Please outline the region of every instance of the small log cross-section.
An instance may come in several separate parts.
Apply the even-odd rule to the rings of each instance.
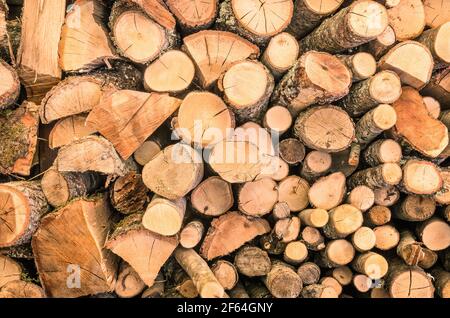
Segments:
[[[201,255],[208,260],[213,259],[217,257],[226,255],[234,251],[247,242],[258,236],[269,232],[270,228],[269,224],[266,220],[259,218],[252,218],[244,216],[237,212],[229,212],[216,219],[214,219],[210,227],[201,247]]]
[[[117,151],[124,159],[128,159],[133,153],[179,106],[181,102],[179,99],[171,97],[165,94],[149,93],[127,90],[121,90],[110,95],[95,106],[87,118],[87,122],[97,129],[101,134],[111,141]]]
[[[56,84],[60,81],[62,74],[58,61],[58,45],[61,35],[61,30],[64,20],[66,0],[54,0],[46,1],[42,0],[25,0],[23,9],[20,46],[17,55],[18,72],[22,82],[27,90],[27,96],[29,100],[39,103],[46,93]]]
[[[108,206],[107,197],[103,195],[87,199],[76,199],[56,212],[50,214],[41,220],[41,225],[32,240],[32,245],[38,272],[46,294],[51,297],[76,297],[112,291],[115,285],[117,265],[117,260],[111,252],[103,248],[108,232],[112,226],[112,212]]]
[[[200,183],[192,192],[190,201],[193,208],[200,213],[207,216],[218,216],[223,214],[229,210],[234,204],[234,199],[232,189],[230,184],[217,176],[211,176]]]
[[[300,49],[297,41],[294,36],[286,32],[282,32],[271,39],[261,58],[262,63],[269,69],[270,69],[275,78],[279,78],[293,66],[298,57]]]
[[[185,33],[192,33],[210,27],[214,23],[218,10],[218,0],[167,0],[166,3],[171,12],[173,13],[181,29]]]
[[[178,238],[175,236],[169,237],[161,236],[149,231],[142,226],[142,214],[131,214],[117,224],[115,230],[108,238],[105,247],[120,257],[129,264],[138,274],[148,287],[153,285],[160,269],[174,251],[178,244]]]
[[[403,41],[415,38],[421,34],[425,27],[425,14],[423,1],[419,0],[400,0],[399,4],[387,10],[389,21],[389,23],[392,27],[395,33],[396,37],[398,41]]]
[[[337,172],[320,178],[313,184],[309,190],[308,195],[309,200],[312,206],[316,208],[322,209],[329,210],[336,207],[342,202],[346,192],[346,179],[345,175],[341,172]]]

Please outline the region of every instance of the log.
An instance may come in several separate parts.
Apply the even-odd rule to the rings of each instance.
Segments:
[[[216,20],[216,24],[219,28],[231,31],[238,34],[259,45],[263,45],[272,37],[285,30],[290,23],[293,15],[294,5],[292,0],[280,2],[274,1],[269,1],[262,3],[252,0],[225,0],[220,5],[219,14]]]
[[[107,238],[108,231],[112,228],[114,217],[107,203],[107,196],[99,195],[88,199],[80,199],[74,200],[56,212],[49,214],[41,220],[41,225],[33,237],[32,246],[37,268],[42,285],[47,296],[52,297],[76,297],[113,291],[116,282],[117,258],[107,250],[103,246]]]
[[[235,118],[233,112],[229,109],[221,98],[213,93],[200,91],[195,91],[189,93],[182,101],[178,111],[178,124],[177,131],[181,138],[186,142],[201,148],[209,148],[224,139],[230,137],[235,126]]]
[[[0,247],[18,246],[30,242],[32,236],[38,228],[41,218],[49,209],[47,202],[38,181],[16,181],[14,182],[4,183],[0,185],[0,199],[2,208],[0,212],[2,222],[0,225],[2,235],[0,237]]]
[[[294,36],[287,32],[283,32],[272,37],[267,46],[261,58],[261,62],[268,68],[276,79],[278,79],[284,75],[295,63],[299,55],[300,48],[298,43]]]
[[[192,206],[195,210],[203,215],[210,216],[219,216],[230,210],[234,203],[233,193],[231,186],[229,183],[217,176],[212,176],[201,182],[192,192],[190,197]]]
[[[127,170],[124,163],[117,154],[112,144],[104,138],[96,136],[87,136],[59,149],[57,157],[54,163],[55,168],[60,172],[79,172],[81,173],[91,171],[119,176],[122,176],[126,174]]]
[[[381,164],[388,163],[399,163],[402,157],[402,149],[399,143],[392,139],[380,139],[370,144],[364,152],[363,155],[365,162],[371,166],[374,167]]]
[[[389,250],[394,248],[398,245],[400,238],[400,234],[394,226],[390,224],[385,224],[385,225],[374,227],[373,232],[375,233],[376,239],[375,247],[380,250],[384,251]]]
[[[383,225],[391,221],[391,211],[388,207],[379,205],[375,205],[364,214],[364,225],[368,226],[368,227],[372,228]]]
[[[18,75],[15,69],[5,62],[4,60],[0,59],[0,72],[2,79],[2,85],[0,88],[0,111],[10,106],[16,102],[19,96],[20,90],[20,84]]]
[[[343,200],[346,193],[346,180],[345,175],[341,172],[337,172],[320,178],[316,181],[312,185],[308,192],[308,198],[311,205],[316,208],[328,210],[332,209],[336,207],[341,204]]]
[[[299,140],[295,138],[288,138],[279,142],[279,154],[282,159],[287,163],[292,166],[298,165],[305,157],[305,148],[303,144]]]
[[[15,280],[10,282],[3,286],[0,290],[0,298],[44,298],[47,296],[43,289],[39,286],[33,283],[20,280]]]
[[[332,158],[330,154],[326,152],[314,150],[307,154],[303,161],[302,166],[300,172],[300,176],[307,180],[311,182],[320,177],[326,174],[331,167],[332,162]]]
[[[187,34],[209,28],[214,23],[218,10],[218,0],[213,0],[203,1],[197,0],[193,1],[189,1],[167,0],[166,4],[175,17],[183,33]]]
[[[19,76],[26,89],[27,97],[29,101],[39,103],[47,92],[49,90],[61,80],[62,72],[58,62],[58,45],[61,35],[61,28],[64,22],[66,2],[57,0],[45,1],[40,0],[36,1],[25,0],[22,13],[21,37],[19,49],[17,55],[17,64]],[[37,24],[41,27],[36,28]],[[45,43],[45,46],[40,44]]]
[[[312,32],[300,41],[300,46],[303,51],[314,50],[336,53],[364,44],[374,39],[384,31],[388,24],[388,15],[385,8],[377,2],[368,0],[363,0],[355,2],[339,11],[333,16],[325,20]]]
[[[193,220],[185,225],[181,231],[179,241],[180,241],[180,245],[185,248],[193,248],[199,244],[203,236],[204,230],[204,225],[198,220]]]
[[[272,267],[270,271],[267,275],[264,280],[265,285],[272,295],[276,298],[296,298],[299,296],[303,286],[302,282],[300,278],[297,274],[291,267],[284,263],[279,261],[275,261],[277,262],[273,262]]]
[[[77,0],[73,5],[67,14],[61,32],[61,38],[58,53],[60,66],[65,72],[76,71],[85,72],[104,64],[106,60],[116,58],[115,50],[108,36],[108,31],[105,21],[107,18],[107,6],[105,3],[92,0]]]
[[[347,113],[339,107],[331,105],[319,106],[310,108],[300,113],[294,125],[294,135],[298,138],[308,147],[317,150],[332,153],[342,151],[349,147],[355,136],[355,127],[353,121]]]
[[[291,212],[297,212],[302,210],[308,206],[309,202],[308,197],[309,185],[307,181],[295,175],[291,175],[282,180],[278,185],[278,202],[286,202]]]
[[[143,183],[141,175],[134,172],[129,172],[124,176],[116,179],[110,190],[110,200],[115,210],[125,215],[144,211],[144,207],[149,200],[147,194],[148,190]]]
[[[284,261],[292,265],[298,265],[307,259],[308,255],[308,251],[306,246],[303,242],[299,241],[290,241],[286,246],[283,256]]]
[[[218,260],[212,265],[211,270],[216,278],[225,290],[231,290],[237,283],[239,278],[237,270],[233,264],[225,260]]]
[[[393,186],[388,186],[390,187],[385,187],[374,189],[375,199],[375,204],[388,207],[394,205],[400,198],[400,193],[397,188]]]
[[[353,281],[352,279],[353,286],[358,292],[363,293],[367,293],[372,287],[373,286],[372,279],[370,279],[367,275],[363,274],[358,274],[353,276]]]
[[[358,167],[360,161],[361,151],[361,146],[354,141],[348,148],[342,151],[336,152],[338,153],[333,153],[332,157],[332,161],[330,169],[330,172],[340,172],[344,173],[347,177],[354,173]]]
[[[301,223],[311,227],[320,228],[324,226],[328,223],[329,217],[328,212],[324,209],[320,208],[316,208],[314,209],[306,209],[302,211],[299,213],[299,217],[301,221]]]
[[[177,261],[191,278],[195,285],[201,298],[223,298],[225,293],[223,288],[212,272],[207,263],[192,249],[185,249],[180,247],[175,250],[175,257]]]
[[[300,39],[309,33],[315,28],[319,25],[322,20],[331,15],[339,8],[344,1],[342,0],[336,0],[338,1],[330,0],[321,1],[313,0],[301,0],[295,2],[294,11],[291,23],[288,28],[288,31],[292,33],[296,38]]]
[[[416,159],[408,159],[402,168],[403,172],[402,186],[406,192],[415,194],[424,195],[430,195],[435,193],[442,188],[443,182],[439,169],[435,164],[429,161],[422,160]]]
[[[346,240],[342,239],[334,240],[329,241],[325,249],[321,251],[318,260],[322,266],[330,268],[337,267],[349,264],[353,260],[355,253],[354,248],[352,244]]]
[[[156,195],[154,195],[151,201],[148,205],[142,219],[142,225],[151,232],[166,236],[172,236],[177,234],[181,229],[186,209],[186,201],[183,197],[176,200],[169,200]]]
[[[333,287],[329,286],[325,286],[321,284],[312,284],[304,287],[301,294],[301,298],[338,298],[338,295]]]
[[[434,97],[441,104],[443,108],[450,103],[450,68],[446,68],[439,71],[434,74],[428,83],[421,91],[422,94]]]
[[[357,256],[352,263],[352,267],[358,272],[363,274],[367,276],[371,279],[376,279],[374,280],[380,279],[386,275],[388,271],[388,263],[386,259],[381,255],[377,253],[373,252],[367,252]]]
[[[319,229],[309,226],[305,226],[307,227],[304,227],[300,234],[301,240],[307,247],[310,250],[315,251],[319,251],[324,249],[325,247],[325,240]]]
[[[428,219],[435,214],[436,207],[436,203],[432,198],[418,195],[407,195],[404,199],[394,211],[394,216],[399,219],[412,222],[423,221]]]
[[[335,278],[331,277],[323,277],[319,280],[319,284],[325,287],[330,287],[335,290],[336,295],[340,296],[342,293],[342,287],[338,281]]]
[[[279,105],[276,105],[269,108],[265,114],[263,120],[263,124],[265,128],[269,130],[271,134],[276,134],[281,135],[288,131],[292,124],[292,116],[287,108]]]
[[[423,32],[425,25],[425,14],[423,2],[419,0],[400,0],[400,3],[394,7],[388,9],[387,11],[389,20],[389,24],[394,30],[396,37],[398,41],[403,41],[416,38],[418,36]]]
[[[196,65],[197,73],[200,83],[203,88],[207,88],[216,82],[219,77],[229,66],[235,62],[244,60],[248,58],[257,58],[260,53],[259,48],[255,45],[234,33],[224,31],[208,30],[203,30],[183,38],[183,49],[192,59]],[[216,52],[215,55],[210,56],[208,52]]]
[[[398,164],[394,163],[385,163],[374,167],[365,169],[357,172],[351,176],[348,180],[348,184],[351,189],[357,186],[363,185],[367,186],[372,189],[386,187],[395,185],[399,184],[402,179],[402,169]]]
[[[203,176],[203,162],[196,150],[185,144],[178,143],[167,147],[156,155],[153,159],[144,166],[142,173],[143,182],[150,190],[157,194],[170,200],[175,200],[184,196],[197,186],[200,182]]]
[[[263,178],[255,181],[247,182],[238,186],[237,194],[239,211],[247,215],[257,217],[261,217],[271,212],[278,200],[278,191],[276,182],[270,178]]]
[[[141,279],[134,269],[128,264],[122,261],[119,271],[114,291],[120,298],[131,298],[141,294],[145,287],[145,283]]]
[[[425,14],[425,24],[431,28],[435,28],[438,27],[449,20],[450,16],[450,5],[446,1],[432,0],[424,0],[423,2]]]
[[[434,278],[434,285],[436,289],[437,294],[442,298],[450,298],[450,273],[440,268],[438,268],[434,270],[433,269],[432,274]]]
[[[290,70],[285,74],[276,87],[272,98],[272,102],[287,107],[294,116],[307,107],[314,104],[326,104],[340,99],[348,94],[351,83],[351,74],[347,67],[337,58],[327,53],[314,51],[309,51],[302,55]]]
[[[412,86],[413,88],[420,89],[424,87],[430,80],[434,64],[432,55],[428,48],[424,45],[416,41],[404,41],[396,45],[392,48],[382,57],[378,60],[378,68],[381,70],[390,70],[398,74],[402,83],[402,84]],[[421,62],[413,65],[408,61],[417,59]],[[405,2],[409,0],[401,0]],[[404,58],[408,55],[408,59]]]
[[[336,279],[339,283],[340,285],[345,286],[351,284],[353,276],[353,273],[350,267],[343,265],[345,266],[342,266],[331,269],[331,276]]]
[[[347,204],[343,204],[334,208],[329,211],[329,221],[323,229],[326,236],[332,239],[343,238],[353,233],[362,226],[363,222],[363,217],[361,211],[351,205]]]
[[[277,202],[274,206],[273,208],[271,217],[276,221],[289,217],[291,212],[287,203],[285,202]]]
[[[250,277],[263,276],[268,274],[271,268],[271,262],[267,252],[257,247],[251,246],[244,246],[236,252],[234,259],[234,264],[238,272],[243,275]]]
[[[377,60],[387,52],[396,42],[396,36],[393,28],[388,25],[384,31],[378,36],[373,40],[364,45],[363,48],[368,52],[373,55],[373,57]]]
[[[11,258],[3,255],[0,255],[0,262],[2,270],[0,273],[0,292],[2,288],[2,287],[12,281],[19,280],[21,279],[22,270],[22,266],[17,262]]]
[[[450,226],[443,220],[437,217],[433,217],[425,221],[417,226],[417,232],[418,236],[425,246],[429,249],[433,251],[439,251],[444,250],[450,246]]]
[[[144,166],[156,156],[162,149],[158,142],[150,139],[149,141],[149,139],[144,142],[133,154],[133,158],[139,165]]]
[[[284,243],[288,243],[295,240],[299,235],[301,223],[300,219],[297,217],[290,217],[277,221],[273,229],[273,233],[277,238],[279,240]]]
[[[353,233],[351,239],[353,245],[357,251],[362,253],[365,252],[372,250],[375,246],[376,242],[376,236],[373,230],[368,227],[361,227]],[[368,273],[363,273],[366,274]]]
[[[399,76],[392,71],[381,71],[365,80],[355,84],[351,89],[349,94],[345,96],[341,103],[342,107],[353,117],[359,117],[380,104],[389,104],[398,100],[402,92],[401,84]]]
[[[422,33],[420,37],[418,38],[418,42],[424,44],[430,51],[436,63],[435,67],[447,67],[450,63],[450,50],[447,44],[447,40],[450,36],[450,21],[443,24],[436,28],[428,30]]]
[[[66,205],[70,201],[78,197],[83,197],[93,193],[93,192],[99,188],[103,180],[98,174],[89,172],[80,173],[76,172],[59,172],[56,168],[51,168],[44,173],[40,184],[44,195],[49,204],[54,207],[60,207]]]
[[[176,19],[169,10],[164,2],[160,0],[130,0],[132,1],[140,6],[145,13],[159,24],[165,28],[169,30],[174,30],[176,26]]]
[[[321,273],[320,267],[316,264],[312,262],[305,262],[298,267],[297,273],[301,279],[302,282],[306,289],[306,285],[310,285],[315,284],[319,281]]]
[[[53,127],[50,132],[49,139],[49,148],[53,149],[68,145],[72,143],[73,141],[78,140],[86,136],[94,134],[96,131],[90,124],[86,124],[87,115],[75,115],[58,120]]]
[[[29,176],[34,162],[34,157],[37,153],[38,131],[39,123],[38,106],[32,102],[24,101],[19,107],[14,110],[6,112],[0,115],[0,173],[5,174],[16,174],[24,176]]]
[[[153,285],[161,268],[174,251],[178,244],[178,238],[174,236],[172,237],[166,237],[151,232],[145,229],[142,225],[142,214],[131,214],[117,224],[115,229],[106,242],[105,247],[112,252],[120,257],[125,261],[134,269],[145,284],[149,287]]]
[[[376,71],[376,61],[374,57],[370,54],[365,52],[359,52],[352,55],[338,55],[338,57],[350,70],[352,74],[352,81],[357,82],[368,78],[374,75]]]
[[[224,100],[230,107],[236,115],[237,121],[243,123],[250,120],[256,121],[260,120],[267,109],[269,100],[274,88],[274,80],[273,76],[267,68],[261,62],[250,60],[234,62],[218,79],[218,88],[223,94]]]
[[[356,133],[355,131],[356,138],[360,144],[364,145],[369,143],[372,141],[385,131],[391,128],[396,124],[397,119],[396,110],[391,106],[386,104],[382,104],[367,112],[356,124]]]
[[[181,267],[178,267],[178,268],[174,270],[173,276],[172,278],[176,287],[175,288],[175,289],[182,297],[187,298],[195,298],[199,296],[199,295],[198,291],[193,281]]]
[[[269,232],[270,228],[268,223],[266,220],[259,218],[249,218],[240,214],[237,212],[229,212],[213,220],[200,249],[200,253],[205,259],[210,260],[220,256],[226,255],[234,251],[247,242],[258,236]]]
[[[408,265],[413,266],[417,265],[423,268],[429,268],[433,266],[436,262],[438,257],[436,253],[423,246],[423,243],[417,242],[413,234],[409,231],[404,231],[400,233],[400,240],[397,246],[396,251],[397,255]]]
[[[149,17],[141,7],[132,1],[124,0],[114,1],[109,19],[109,27],[111,30],[111,38],[116,48],[118,54],[136,63],[146,64],[152,61],[164,52],[174,47],[177,43],[177,36],[174,30],[166,29]]]
[[[268,177],[269,177],[278,182],[288,177],[290,171],[289,170],[289,165],[282,159],[278,156],[272,156],[274,157],[269,157],[270,162],[263,168],[261,172],[256,178],[257,179]]]
[[[364,185],[360,185],[362,186],[358,186],[351,190],[347,197],[347,203],[354,206],[355,207],[363,212],[367,211],[369,209],[374,205],[375,199],[375,195],[373,190],[368,187]]]
[[[450,169],[446,168],[441,168],[440,170],[440,174],[442,178],[443,182],[443,185],[441,190],[436,193],[433,197],[437,204],[443,205],[447,205],[450,204]]]

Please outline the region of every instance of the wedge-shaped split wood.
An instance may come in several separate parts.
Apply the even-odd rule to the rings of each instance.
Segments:
[[[86,123],[87,115],[75,115],[60,120],[54,125],[50,133],[49,138],[49,147],[53,149],[68,145],[74,141],[95,133],[96,131],[92,126]]]
[[[218,0],[213,0],[167,0],[166,4],[175,17],[183,33],[192,33],[210,27],[214,23],[218,10]],[[152,0],[156,2],[161,0]]]
[[[176,22],[175,18],[172,14],[168,9],[162,0],[130,0],[139,5],[145,13],[149,16],[159,24],[165,28],[169,30],[174,30],[176,26]]]

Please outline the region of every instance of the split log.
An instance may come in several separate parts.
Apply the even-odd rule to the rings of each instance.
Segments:
[[[326,152],[314,150],[307,154],[303,161],[302,166],[300,172],[300,176],[307,180],[311,182],[320,177],[326,174],[331,167],[332,162],[332,158],[330,154]]]
[[[368,227],[361,227],[353,233],[351,239],[353,245],[357,251],[362,253],[365,252],[372,250],[375,246],[376,242],[376,236],[373,230]],[[368,273],[363,273],[366,274]]]
[[[287,202],[290,211],[295,212],[301,211],[307,207],[309,203],[308,197],[309,185],[307,181],[297,176],[293,175],[289,176],[281,181],[278,186],[278,202]]]
[[[214,23],[218,10],[218,0],[213,0],[201,1],[199,0],[191,1],[167,0],[166,4],[175,17],[183,33],[191,33],[209,28]]]
[[[51,168],[45,172],[41,180],[41,187],[46,199],[47,199],[48,203],[54,207],[60,207],[66,204],[70,201],[78,197],[83,197],[93,193],[93,192],[99,188],[103,180],[98,174],[89,172],[80,173],[74,172],[59,172],[56,168]]]
[[[260,235],[270,232],[270,226],[266,220],[259,218],[249,218],[242,215],[237,212],[230,212],[213,220],[201,247],[201,255],[208,260],[231,253],[245,243]]]
[[[366,170],[361,170],[352,175],[348,180],[348,184],[351,189],[355,188],[357,186],[363,185],[367,186],[372,189],[385,187],[399,184],[402,179],[402,170],[398,164],[394,163],[385,163],[375,167],[364,169]]]
[[[279,78],[289,70],[295,63],[299,55],[300,48],[298,43],[294,36],[287,32],[283,32],[272,37],[267,46],[261,58],[261,62],[271,71],[275,78]]]
[[[302,282],[300,278],[297,274],[291,267],[284,263],[279,261],[275,261],[277,262],[273,262],[272,267],[270,271],[265,278],[264,282],[266,286],[272,295],[276,298],[296,298],[299,296],[303,286]]]
[[[130,0],[132,1],[141,7],[144,12],[159,24],[165,28],[169,30],[175,30],[176,24],[176,20],[175,18],[166,6],[166,4],[161,0]]]
[[[250,120],[259,121],[266,111],[269,100],[274,88],[274,80],[273,76],[267,68],[261,62],[250,60],[234,62],[218,79],[218,88],[223,94],[224,100],[234,112],[239,122],[245,122]]]
[[[151,201],[148,205],[142,219],[142,223],[144,227],[152,232],[165,236],[169,236],[176,235],[181,229],[186,209],[186,201],[184,197],[174,200],[170,200],[154,195]]]
[[[303,144],[299,140],[295,138],[288,138],[279,142],[279,154],[282,159],[287,163],[294,166],[299,164],[303,160],[305,156],[305,148]]]
[[[103,248],[114,218],[111,210],[109,209],[106,195],[102,195],[89,199],[76,199],[57,211],[48,215],[41,220],[41,225],[33,237],[32,244],[36,264],[40,279],[46,294],[50,297],[76,297],[113,291],[116,282],[117,260],[112,253]]]
[[[425,24],[431,28],[435,28],[450,20],[450,4],[445,1],[435,0],[424,0],[423,2],[425,14]]]
[[[20,85],[19,78],[15,69],[5,62],[4,60],[0,59],[0,71],[2,82],[0,89],[0,111],[10,106],[16,102],[19,96],[20,90]]]
[[[229,138],[235,126],[235,119],[234,115],[221,98],[213,93],[200,91],[195,91],[189,93],[182,101],[178,111],[178,118],[177,132],[185,142],[203,148],[209,148],[224,139]]]
[[[376,61],[374,57],[370,54],[365,52],[359,52],[352,55],[338,55],[337,57],[351,70],[352,76],[352,81],[357,82],[368,78],[374,75],[376,71]]]
[[[293,1],[289,0],[281,2],[274,0],[261,3],[254,0],[225,0],[220,5],[219,14],[216,20],[216,24],[219,28],[228,30],[238,34],[259,45],[265,44],[273,36],[285,30],[290,23],[292,18],[294,7]]]
[[[349,94],[345,96],[341,103],[342,107],[353,117],[359,117],[380,104],[389,104],[395,102],[400,96],[402,92],[401,84],[399,76],[392,71],[381,71],[369,78],[352,86]]]
[[[276,182],[270,178],[263,178],[255,181],[247,182],[238,186],[237,194],[238,200],[238,209],[243,213],[250,216],[263,216],[271,212],[278,199],[278,191]]]
[[[387,52],[396,42],[396,38],[394,30],[389,24],[384,31],[378,36],[375,39],[364,45],[364,49],[368,52],[372,54],[375,59],[377,60]]]
[[[201,158],[197,151],[189,146],[184,144],[178,143],[165,148],[149,162],[144,167],[142,173],[142,177],[145,185],[152,191],[157,194],[170,200],[175,200],[184,196],[197,186],[200,182],[203,176],[203,163]]]
[[[429,161],[422,160],[416,159],[410,159],[405,162],[402,168],[403,172],[402,187],[406,192],[415,194],[424,195],[430,195],[435,193],[442,188],[443,182],[439,169],[435,164]]]
[[[308,255],[308,251],[306,246],[303,242],[299,241],[290,241],[286,246],[283,256],[284,261],[292,265],[298,265],[307,259]]]
[[[441,219],[437,217],[433,217],[425,221],[417,226],[417,232],[418,236],[425,246],[429,249],[433,251],[439,251],[444,250],[450,246],[450,227],[448,223]]]
[[[403,41],[416,38],[418,36],[422,33],[425,27],[425,15],[424,6],[421,0],[400,0],[399,4],[387,10],[389,20],[389,24],[394,30],[396,37],[398,41]]]
[[[112,186],[110,190],[110,198],[113,208],[123,214],[130,214],[138,212],[142,212],[144,209],[144,205],[148,202],[148,198],[147,194],[148,190],[145,186],[142,180],[142,176],[134,172],[129,172],[124,176],[117,178]]]
[[[145,287],[145,283],[141,279],[134,269],[131,266],[124,262],[123,261],[120,267],[115,286],[114,291],[120,298],[130,298],[134,297],[138,295],[143,291]]]
[[[375,199],[375,204],[388,207],[394,205],[400,198],[400,193],[398,189],[394,186],[387,186],[389,187],[385,187],[374,189]]]
[[[310,285],[315,284],[319,281],[321,273],[320,267],[316,264],[312,262],[306,262],[299,266],[297,273],[301,279],[304,286],[307,287],[304,285]]]
[[[395,248],[398,244],[400,239],[400,234],[394,226],[390,224],[385,224],[385,225],[374,227],[373,232],[375,233],[376,239],[375,247],[380,250],[385,251]]]
[[[434,279],[434,285],[436,289],[437,294],[442,298],[450,298],[450,273],[441,269],[442,268],[436,268],[430,273],[433,275]]]
[[[17,262],[11,258],[6,256],[0,255],[0,268],[1,266],[2,270],[0,273],[0,292],[2,288],[2,287],[6,285],[8,283],[12,281],[19,280],[21,279],[22,269],[21,265]]]
[[[342,287],[338,281],[335,278],[331,277],[322,277],[319,281],[320,286],[329,287],[335,290],[336,295],[340,296],[342,293]]]
[[[139,5],[131,1],[125,0],[114,1],[109,19],[109,26],[111,30],[111,38],[120,55],[136,63],[146,64],[152,61],[165,51],[169,50],[177,44],[177,36],[175,32],[164,28],[148,16]]]
[[[429,268],[433,266],[436,262],[438,257],[436,253],[423,246],[422,243],[416,241],[414,235],[409,231],[403,231],[400,235],[400,240],[397,246],[396,251],[397,255],[408,265],[414,266],[417,265],[423,268]]]
[[[325,249],[321,251],[318,259],[319,263],[325,267],[333,268],[334,267],[338,267],[349,264],[353,260],[355,253],[354,247],[351,243],[346,240],[342,239],[334,240],[329,241]]]
[[[0,185],[0,195],[1,207],[0,214],[3,222],[0,225],[1,232],[0,241],[0,247],[7,247],[21,245],[29,242],[32,236],[38,228],[41,218],[49,209],[47,202],[38,181],[25,181],[21,182],[18,181],[14,182],[4,183]]]
[[[339,283],[340,285],[345,286],[351,284],[353,276],[353,273],[350,267],[344,265],[344,266],[337,267],[332,269],[331,272],[331,276],[336,279]]]
[[[388,24],[388,17],[385,7],[376,2],[368,0],[355,1],[347,7],[342,9],[333,16],[325,20],[311,33],[300,41],[300,46],[303,51],[314,50],[336,53],[364,44],[374,39],[384,31]]]
[[[351,83],[351,74],[347,67],[336,57],[324,52],[310,51],[301,56],[294,65],[282,79],[275,88],[272,98],[273,102],[287,107],[293,115],[297,115],[301,111],[307,107],[314,104],[326,104],[340,99],[348,94]]]
[[[102,2],[91,0],[77,0],[66,15],[65,22],[62,28],[58,54],[59,56],[59,64],[63,70],[67,72],[76,71],[86,72],[95,68],[105,63],[105,60],[116,58],[113,46],[109,39],[107,27],[104,22],[107,18],[107,5]]]
[[[356,124],[356,133],[355,131],[356,138],[360,144],[364,145],[369,143],[372,141],[385,131],[391,128],[396,124],[397,119],[396,110],[391,106],[386,104],[382,104],[367,112]]]
[[[234,264],[239,273],[249,277],[264,276],[268,274],[271,268],[271,262],[267,252],[257,247],[253,246],[244,246],[236,252],[234,259]]]
[[[73,141],[78,140],[86,136],[94,134],[96,131],[92,126],[86,123],[87,115],[75,115],[58,120],[51,130],[50,133],[48,142],[51,149],[57,148],[71,144]]]
[[[207,88],[216,82],[219,77],[232,63],[250,58],[254,58],[258,57],[260,53],[259,48],[250,42],[231,32],[211,30],[205,30],[193,34],[183,38],[183,50],[187,52],[197,66],[197,73],[200,83],[203,88]],[[210,52],[216,52],[211,56]]]
[[[215,176],[212,176],[201,182],[192,192],[190,198],[192,207],[198,212],[204,215],[211,216],[219,216],[230,210],[234,203],[233,192],[230,184],[219,177]]]
[[[142,214],[133,214],[128,216],[116,225],[114,232],[108,238],[105,247],[120,257],[130,265],[137,273],[147,286],[152,286],[161,268],[174,251],[178,244],[178,238],[174,236],[170,237],[161,236],[153,233],[145,229],[142,225]]]
[[[277,202],[274,206],[273,208],[271,217],[276,221],[286,218],[290,216],[290,212],[289,205],[285,202]]]
[[[381,164],[388,163],[399,163],[402,157],[402,149],[399,143],[394,140],[390,139],[379,139],[368,146],[363,155],[366,163],[373,167]]]
[[[432,198],[424,196],[416,195],[407,195],[404,199],[395,210],[394,216],[399,219],[411,222],[423,221],[428,219],[434,215],[436,208],[436,203]]]
[[[294,135],[298,138],[308,147],[317,150],[332,153],[342,151],[349,147],[355,136],[355,127],[353,121],[345,111],[337,106],[328,105],[326,106],[319,106],[310,108],[300,113],[294,125]]]
[[[294,11],[291,23],[288,28],[288,31],[295,35],[298,39],[302,38],[309,33],[319,25],[322,20],[331,15],[340,7],[344,0],[327,0],[323,1],[311,0],[301,0],[299,1],[295,1]]]
[[[224,289],[212,272],[208,265],[193,249],[176,248],[174,255],[177,261],[186,272],[190,276],[202,298],[223,298],[225,295]]]
[[[181,231],[179,241],[180,239],[180,245],[185,248],[193,248],[199,244],[203,236],[204,232],[204,225],[198,220],[193,220],[185,225]]]
[[[269,130],[271,134],[276,134],[281,135],[287,131],[291,127],[292,123],[292,116],[287,108],[279,105],[274,106],[269,108],[264,116],[263,123],[264,127]]]
[[[352,267],[358,272],[366,275],[371,279],[380,279],[386,275],[388,271],[389,266],[387,260],[381,255],[377,253],[371,252],[367,252],[357,256],[353,262]]]
[[[37,153],[38,131],[39,123],[38,106],[32,102],[24,101],[22,105],[12,111],[8,111],[0,115],[0,173],[5,174],[16,174],[25,176],[29,176],[34,162],[34,157]]]
[[[428,48],[424,45],[415,41],[404,41],[391,48],[378,62],[378,68],[381,70],[391,70],[398,74],[402,83],[402,84],[411,86],[417,89],[423,88],[430,80],[434,64],[433,58]],[[416,60],[417,59],[418,63],[410,63],[410,61]]]
[[[364,225],[365,225],[372,228],[383,225],[391,221],[391,211],[388,207],[379,205],[375,205],[365,213],[364,214]]]
[[[320,228],[324,226],[328,223],[329,217],[327,210],[326,210],[322,208],[317,208],[313,209],[306,209],[302,211],[299,213],[299,217],[302,223],[308,226],[314,227],[316,228]]]
[[[403,263],[398,259],[394,259],[389,265],[389,271],[386,280],[386,288],[391,298],[433,298],[434,292],[434,288],[431,279],[420,267],[414,266],[409,266]]]
[[[292,217],[283,219],[277,221],[273,229],[273,233],[280,241],[284,243],[288,243],[295,240],[299,235],[301,223],[300,219],[297,217]]]
[[[309,250],[315,251],[319,251],[324,249],[325,247],[325,238],[317,228],[309,226],[305,226],[307,227],[304,227],[300,234],[301,240],[306,245]]]
[[[354,207],[348,204],[343,204],[329,211],[329,221],[323,229],[326,236],[332,239],[343,238],[353,233],[362,226],[363,222],[363,217],[361,211]]]
[[[218,260],[212,265],[211,270],[216,278],[225,290],[231,290],[237,283],[239,278],[237,270],[233,264],[225,260]]]
[[[104,136],[112,142],[117,151],[126,161],[134,152],[180,105],[181,100],[169,96],[164,94],[139,92],[128,90],[122,90],[114,93],[104,99],[92,109],[86,121],[94,127]],[[147,123],[145,126],[141,123]]]
[[[345,175],[341,172],[337,172],[327,176],[319,178],[311,187],[308,192],[308,197],[309,201],[313,207],[321,209],[329,210],[334,208],[341,204],[343,200],[346,193],[346,180]]]
[[[435,73],[429,82],[421,91],[422,94],[431,96],[435,98],[441,104],[443,108],[450,103],[450,67],[442,70]]]
[[[46,298],[47,295],[41,287],[33,283],[20,280],[15,280],[10,282],[3,286],[0,290],[0,298]]]
[[[59,149],[57,158],[55,160],[54,165],[57,170],[61,172],[82,172],[92,171],[107,174],[122,176],[126,174],[127,170],[123,162],[116,152],[112,144],[104,138],[96,136],[87,136]]]
[[[425,31],[418,39],[418,41],[425,45],[430,51],[436,63],[435,67],[444,67],[450,65],[450,48],[448,48],[448,42],[447,40],[450,36],[450,21],[449,21],[436,28]]]
[[[61,28],[64,22],[65,9],[66,1],[53,0],[49,1],[37,0],[26,0],[23,7],[20,46],[17,55],[17,63],[19,76],[26,89],[28,100],[39,103],[47,92],[61,80],[62,72],[58,63],[58,45],[61,35]],[[41,27],[36,28],[37,24]]]
[[[363,212],[366,211],[371,208],[374,204],[375,200],[375,196],[374,191],[370,188],[364,185],[363,185],[355,187],[351,190],[347,197],[347,202]]]
[[[339,298],[339,297],[334,288],[329,286],[325,286],[321,284],[310,284],[312,285],[306,286],[302,289],[301,296],[303,298]]]

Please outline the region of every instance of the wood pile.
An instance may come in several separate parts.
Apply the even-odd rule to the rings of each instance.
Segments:
[[[247,298],[450,298],[450,1],[433,0],[91,0],[0,0],[0,298],[84,297]]]

